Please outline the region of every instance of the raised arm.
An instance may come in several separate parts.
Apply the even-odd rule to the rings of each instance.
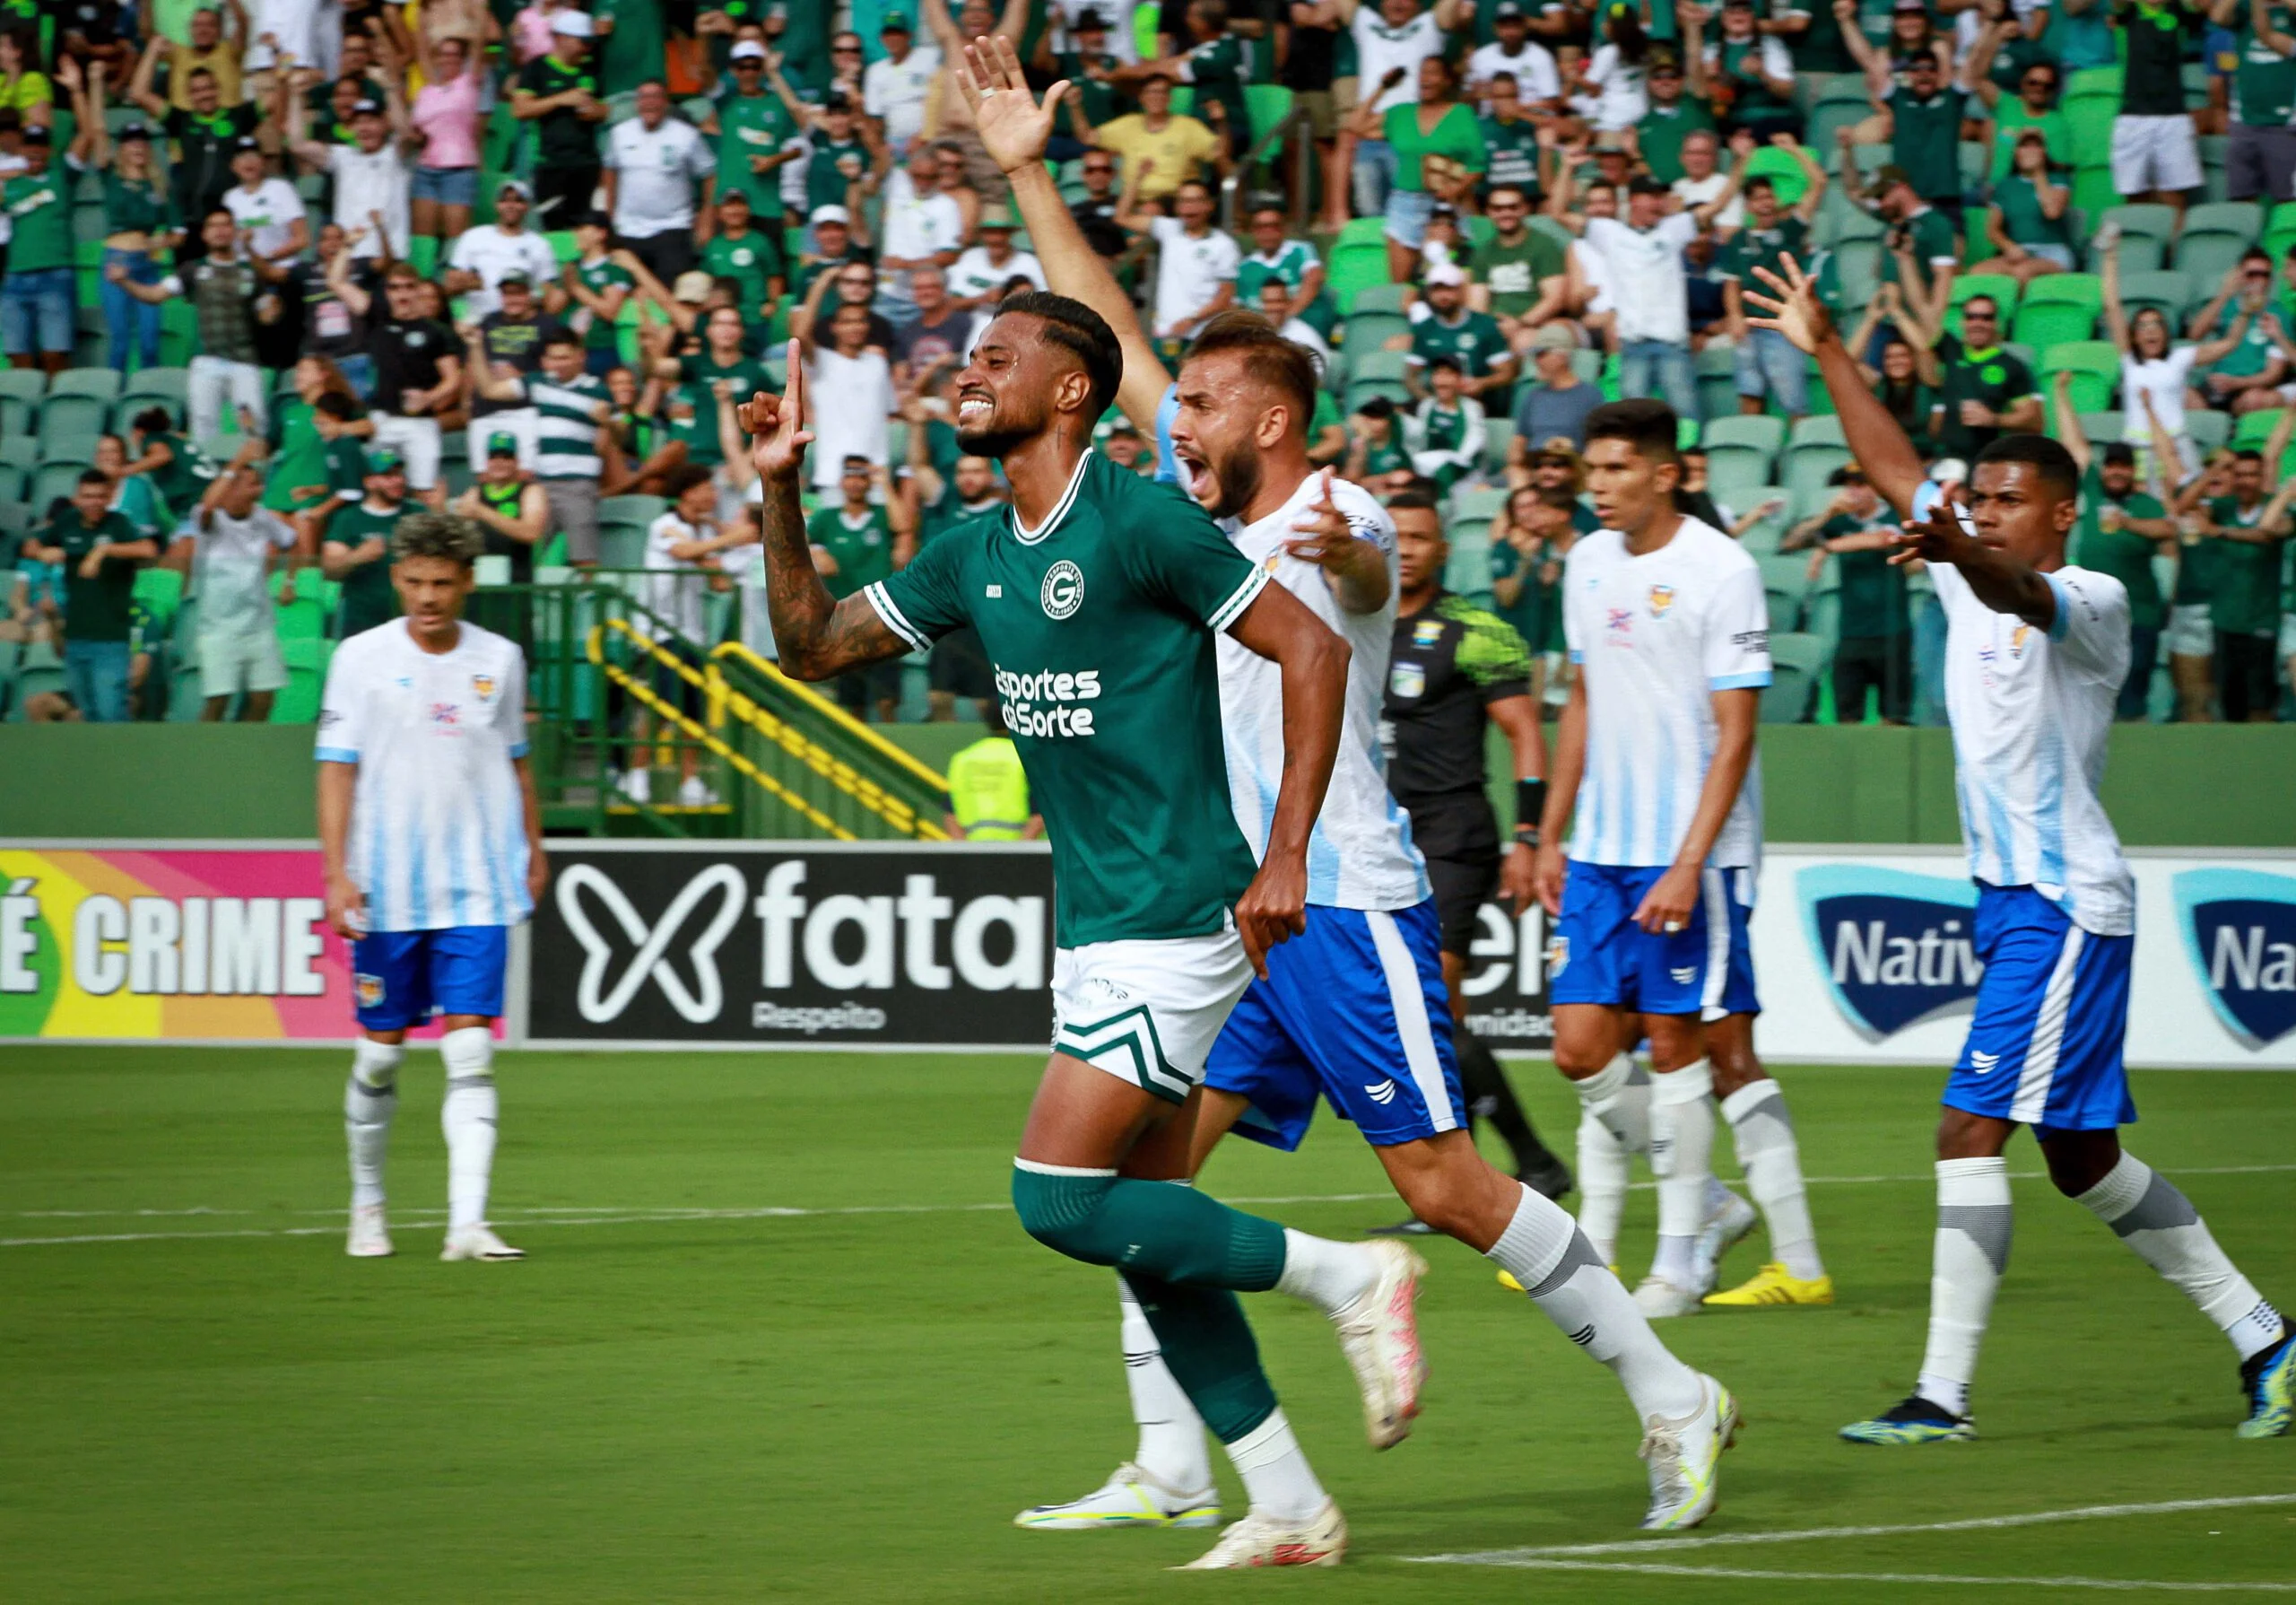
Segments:
[[[2058,437],[2074,460],[2078,471],[2085,475],[2092,461],[2092,451],[2077,412],[2071,402],[2072,371],[2063,370],[2053,377],[2050,403]]]
[[[1831,0],[1846,48],[1866,78],[1869,96],[1877,103],[1886,100],[1894,85],[1888,57],[1867,39],[1861,25],[1857,0]]]
[[[1903,518],[1910,518],[1912,497],[1925,478],[1921,459],[1906,433],[1863,379],[1816,294],[1814,283],[1791,257],[1786,257],[1784,279],[1762,266],[1752,270],[1768,292],[1747,290],[1746,301],[1764,315],[1749,318],[1751,325],[1780,333],[1796,348],[1817,358],[1822,381],[1839,411],[1847,446],[1878,493]]]
[[[2103,325],[2108,337],[2125,353],[2134,353],[2129,324],[2120,295],[2118,240],[2115,239],[2111,248],[2102,251],[2100,271]]]
[[[794,339],[787,351],[787,387],[780,398],[760,395],[740,410],[742,425],[752,437],[751,464],[764,485],[761,523],[767,580],[767,606],[781,668],[800,680],[815,681],[905,653],[909,647],[885,623],[864,591],[832,599],[813,564],[799,497],[805,449],[814,437],[805,426],[805,382],[803,351]]]
[[[129,97],[155,120],[164,120],[170,108],[166,99],[154,92],[153,83],[158,59],[168,41],[154,30],[138,63],[129,88]]]
[[[1118,400],[1123,411],[1149,441],[1155,441],[1156,416],[1172,380],[1142,327],[1138,314],[1103,259],[1087,242],[1041,157],[1058,103],[1071,86],[1065,81],[1051,85],[1040,105],[1030,92],[1009,38],[967,45],[962,60],[951,67],[987,151],[1010,179],[1013,198],[1052,291],[1082,301],[1101,316],[1117,334],[1125,359]],[[1144,163],[1128,161],[1118,220],[1131,228],[1126,217]]]

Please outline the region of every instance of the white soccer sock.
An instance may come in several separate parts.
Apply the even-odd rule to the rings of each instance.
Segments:
[[[361,1037],[355,1045],[353,1067],[345,1089],[344,1118],[352,1185],[352,1207],[379,1206],[386,1200],[383,1177],[389,1128],[397,1103],[395,1073],[403,1057],[404,1048]]]
[[[1721,1103],[1721,1111],[1731,1128],[1735,1151],[1749,1189],[1768,1222],[1772,1258],[1796,1278],[1813,1279],[1825,1274],[1814,1238],[1793,1124],[1779,1083],[1766,1077],[1739,1088]]]
[[[1175,1494],[1195,1494],[1213,1486],[1203,1421],[1163,1361],[1158,1339],[1128,1285],[1118,1276],[1122,1348],[1134,1417],[1140,1434],[1134,1463]]]
[[[1582,1102],[1582,1117],[1578,1135],[1578,1185],[1581,1197],[1579,1225],[1607,1264],[1615,1262],[1629,1174],[1629,1156],[1648,1148],[1650,1095],[1649,1074],[1636,1063],[1631,1052],[1620,1052],[1596,1075],[1571,1084]]]
[[[1286,1258],[1274,1289],[1313,1304],[1327,1316],[1336,1315],[1369,1293],[1378,1279],[1378,1267],[1363,1244],[1325,1240],[1288,1228],[1284,1232]]]
[[[1651,1272],[1679,1287],[1694,1288],[1699,1281],[1694,1252],[1707,1213],[1714,1123],[1710,1064],[1703,1058],[1677,1070],[1653,1076],[1650,1108],[1650,1162],[1657,1181],[1659,1213],[1658,1241]]]
[[[449,1231],[484,1223],[491,1163],[497,1141],[498,1095],[491,1075],[492,1039],[488,1028],[473,1026],[446,1032],[440,1042],[448,1087],[441,1110],[441,1125],[449,1154]]]
[[[2114,1230],[2131,1249],[2186,1295],[2228,1336],[2244,1361],[2278,1342],[2286,1330],[2280,1313],[2230,1260],[2192,1205],[2173,1183],[2124,1150],[2114,1170],[2077,1200]]]
[[[1616,1374],[1639,1417],[1683,1416],[1700,1409],[1704,1396],[1697,1374],[1669,1352],[1653,1331],[1648,1322],[1584,1234],[1559,1206],[1525,1187],[1508,1226],[1485,1256],[1522,1283],[1535,1304],[1570,1338]]]
[[[1938,1220],[1934,1246],[1931,1314],[1926,1348],[1916,1390],[1922,1397],[1959,1415],[1968,1414],[1968,1393],[1996,1290],[2008,1261],[2012,1234],[2011,1197],[2005,1158],[1995,1156],[1936,1161]]]
[[[1258,1426],[1225,1447],[1247,1490],[1250,1511],[1280,1522],[1303,1523],[1316,1517],[1328,1498],[1309,1465],[1280,1406]]]

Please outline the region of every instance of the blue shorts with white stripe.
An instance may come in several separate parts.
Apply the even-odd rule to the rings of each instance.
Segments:
[[[1663,867],[1611,866],[1572,860],[1568,865],[1563,902],[1548,955],[1549,1001],[1552,1005],[1595,1004],[1669,1016],[1696,1015],[1708,1023],[1729,1015],[1759,1013],[1749,936],[1753,873],[1750,868],[1707,868],[1701,872],[1700,893],[1683,931],[1644,932],[1632,919],[1650,888],[1666,873]]]
[[[1462,1128],[1466,1120],[1456,1068],[1436,908],[1432,899],[1394,913],[1309,905],[1305,931],[1267,953],[1268,979],[1254,981],[1231,1015],[1207,1059],[1205,1088],[1240,1094],[1251,1103],[1234,1129],[1239,1134],[1287,1151],[1295,1149],[1308,1130],[1319,1094],[1373,1146],[1391,1146]]]
[[[1968,1038],[1942,1098],[1947,1107],[2032,1126],[2040,1131],[2110,1130],[2136,1119],[2123,1061],[2134,946],[2134,936],[2100,936],[2084,930],[2031,886],[1980,885],[1975,923],[1976,955],[1985,965]]]

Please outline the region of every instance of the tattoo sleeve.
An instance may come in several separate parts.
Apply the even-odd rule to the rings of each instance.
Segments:
[[[761,513],[769,615],[782,670],[801,681],[822,681],[846,670],[904,654],[908,646],[893,633],[862,592],[837,600],[831,597],[813,565],[796,485],[790,481],[767,476]]]

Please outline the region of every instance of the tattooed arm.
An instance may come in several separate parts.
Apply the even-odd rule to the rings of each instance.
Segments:
[[[823,681],[848,669],[904,654],[909,646],[889,628],[864,592],[834,600],[814,568],[799,498],[805,448],[813,434],[804,427],[806,382],[801,352],[794,339],[787,353],[788,388],[780,398],[761,393],[741,409],[741,424],[752,437],[752,459],[764,488],[761,523],[769,614],[782,671],[799,680]]]

